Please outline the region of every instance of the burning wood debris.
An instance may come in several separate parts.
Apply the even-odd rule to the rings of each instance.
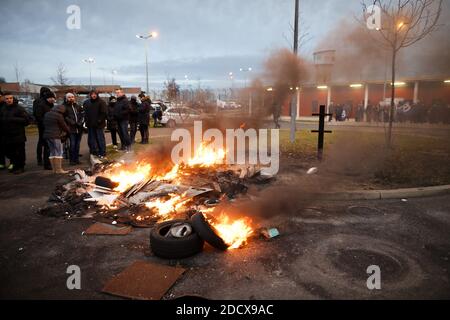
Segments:
[[[166,172],[156,172],[151,163],[143,160],[132,164],[121,162],[101,162],[95,161],[90,171],[77,170],[72,173],[73,181],[56,187],[45,207],[39,209],[39,214],[56,217],[77,218],[92,218],[98,221],[120,225],[130,225],[134,227],[153,227],[155,224],[174,219],[189,219],[195,214],[200,212],[225,242],[228,249],[238,248],[245,244],[246,240],[253,232],[252,221],[246,216],[233,220],[223,209],[216,210],[218,205],[234,201],[246,193],[249,184],[265,184],[270,182],[274,177],[261,175],[260,170],[257,166],[223,164],[226,154],[223,150],[216,151],[203,144],[187,164],[175,165]]]

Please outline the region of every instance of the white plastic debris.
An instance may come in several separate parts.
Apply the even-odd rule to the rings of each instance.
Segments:
[[[117,221],[113,221],[112,224],[115,225],[117,224]]]
[[[401,199],[402,202],[408,202],[408,200],[406,199]]]
[[[90,178],[87,175],[84,170],[80,169],[76,169],[75,171],[74,169],[74,176],[76,181],[85,182],[89,182]]]
[[[118,195],[105,195],[97,199],[97,205],[104,206],[102,205],[108,206],[112,205],[115,201],[117,199]]]
[[[101,164],[102,162],[102,160],[98,157],[94,155],[90,155],[90,162],[92,166],[95,166],[97,164]]]
[[[312,175],[317,173],[318,172],[318,168],[317,167],[313,167],[311,168],[307,171],[308,176],[309,175]]]

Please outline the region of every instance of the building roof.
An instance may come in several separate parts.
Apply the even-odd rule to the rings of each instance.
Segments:
[[[16,82],[12,83],[0,83],[0,87],[1,91],[6,92],[10,92],[17,93],[21,91],[20,83]]]

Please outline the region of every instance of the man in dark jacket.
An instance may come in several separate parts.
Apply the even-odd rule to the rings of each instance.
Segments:
[[[65,112],[64,117],[65,121],[68,125],[69,129],[69,134],[70,148],[69,152],[70,160],[70,165],[75,165],[80,164],[79,160],[80,144],[82,138],[83,132],[84,115],[82,107],[78,105],[75,101],[75,95],[71,93],[67,93],[64,100]]]
[[[118,130],[118,125],[117,121],[114,116],[115,105],[117,100],[113,95],[109,99],[108,107],[107,124],[107,128],[110,132],[113,148],[116,149],[118,148],[117,138]]]
[[[45,114],[44,121],[44,128],[45,128],[43,136],[49,146],[50,152],[50,159],[54,174],[55,173],[67,173],[62,169],[63,151],[62,140],[63,136],[69,134],[70,130],[65,121],[64,116],[66,109],[65,105],[57,105],[49,112]]]
[[[19,174],[24,172],[25,160],[25,144],[26,140],[25,127],[31,122],[25,109],[18,105],[18,100],[14,98],[12,94],[8,93],[5,93],[5,106],[0,110],[1,134],[2,142],[5,150],[5,154],[10,160],[13,166],[14,167],[10,170],[12,173]]]
[[[101,157],[106,157],[106,143],[104,133],[104,129],[106,125],[107,111],[107,105],[103,100],[99,98],[97,90],[92,90],[89,95],[89,99],[84,102],[83,107],[85,114],[85,122],[88,129],[88,144],[91,154]]]
[[[151,101],[149,97],[148,96],[144,96],[142,97],[141,98],[141,103],[138,109],[138,115],[139,129],[141,136],[141,144],[148,144],[149,142],[149,125],[150,119]]]
[[[131,152],[131,142],[130,137],[128,132],[129,112],[129,102],[122,89],[116,89],[116,93],[117,101],[115,105],[114,117],[118,123],[119,135],[121,139],[121,150],[125,150],[127,152]]]
[[[139,111],[138,113],[139,105],[136,96],[132,96],[130,99],[129,123],[130,125],[130,136],[131,144],[135,144],[135,137],[137,132],[138,126]]]
[[[33,115],[35,119],[37,124],[39,137],[36,150],[36,153],[38,165],[44,165],[45,169],[52,170],[48,157],[48,147],[43,137],[44,128],[43,127],[43,121],[45,113],[49,111],[53,106],[54,101],[52,102],[48,102],[46,97],[50,97],[51,90],[47,87],[41,87],[39,97],[33,101]]]

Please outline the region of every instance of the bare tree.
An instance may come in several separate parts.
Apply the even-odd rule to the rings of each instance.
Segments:
[[[59,63],[57,67],[56,73],[56,77],[51,77],[51,79],[54,83],[54,84],[63,86],[68,85],[72,82],[66,77],[67,71],[67,70],[64,64],[63,63]]]
[[[437,29],[439,20],[442,10],[442,0],[367,0],[370,6],[363,2],[364,19],[366,19],[374,14],[374,6],[378,6],[381,10],[381,27],[376,29],[377,34],[375,38],[381,45],[391,52],[392,57],[391,72],[392,77],[391,90],[391,101],[389,115],[389,126],[387,138],[387,144],[389,148],[392,143],[392,127],[394,115],[395,101],[396,61],[399,51],[418,42]]]
[[[13,66],[16,79],[16,82],[20,83],[20,78],[22,71],[22,70],[18,62],[19,61],[16,61]]]
[[[299,24],[300,24],[298,37],[297,40],[299,50],[300,50],[313,38],[310,34],[310,26],[304,23],[303,15],[300,11],[299,16],[300,14]],[[289,32],[287,36],[284,32],[282,35],[288,45],[290,49],[294,51],[295,35],[295,29],[291,22],[290,24],[289,22]]]
[[[171,79],[166,81],[165,84],[166,97],[169,101],[174,102],[176,102],[178,99],[180,92],[180,87],[176,82],[175,78],[173,78]]]

